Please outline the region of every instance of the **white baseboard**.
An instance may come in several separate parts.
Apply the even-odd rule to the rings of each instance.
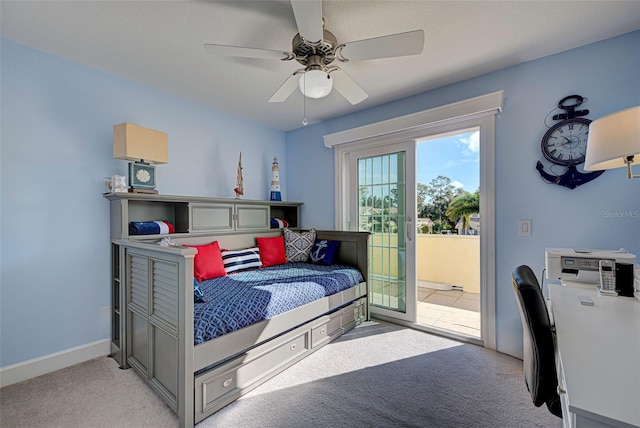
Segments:
[[[420,287],[433,289],[440,290],[452,290],[453,288],[452,284],[439,283],[424,281],[419,280],[418,282],[418,286]]]
[[[4,387],[13,384],[80,363],[103,356],[107,356],[110,352],[110,339],[104,339],[33,359],[0,368],[0,387]]]

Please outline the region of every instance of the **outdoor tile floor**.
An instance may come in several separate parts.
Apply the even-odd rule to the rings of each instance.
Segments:
[[[422,287],[418,287],[418,299],[417,318],[418,324],[426,325],[449,330],[474,337],[480,338],[480,294],[464,292],[460,290],[439,290]]]

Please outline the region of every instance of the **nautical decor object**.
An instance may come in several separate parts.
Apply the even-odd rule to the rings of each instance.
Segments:
[[[236,195],[236,199],[240,199],[240,196],[244,195],[243,188],[242,165],[242,153],[240,152],[237,170],[237,183],[235,189],[234,187],[234,191]]]
[[[549,183],[556,184],[573,189],[594,179],[601,175],[604,171],[596,171],[589,173],[583,173],[577,170],[577,165],[584,163],[590,124],[592,120],[580,117],[589,114],[589,110],[574,110],[586,100],[581,95],[570,95],[560,100],[558,104],[559,109],[565,110],[565,113],[553,115],[552,119],[561,121],[548,128],[541,141],[541,149],[545,158],[554,164],[551,168],[551,173],[546,172],[541,162],[537,162],[536,167],[542,178]],[[568,169],[561,175],[553,173],[553,169],[556,164]]]
[[[270,201],[281,201],[281,193],[279,175],[279,166],[278,162],[277,157],[274,157],[272,167],[272,177],[270,191]]]

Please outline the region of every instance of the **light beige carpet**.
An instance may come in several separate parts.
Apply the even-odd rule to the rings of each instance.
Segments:
[[[384,323],[371,322],[356,328],[200,423],[198,428],[239,427],[479,427],[504,428],[531,427],[560,428],[561,420],[550,414],[545,407],[535,409],[525,387],[521,360],[475,346]],[[113,359],[102,358],[1,389],[0,394],[0,426],[5,427],[106,427],[176,427],[178,419],[132,370],[120,370]]]
[[[175,415],[143,381],[133,370],[121,370],[113,358],[103,357],[0,389],[0,426],[4,428],[35,428],[114,427],[176,427],[178,423]]]

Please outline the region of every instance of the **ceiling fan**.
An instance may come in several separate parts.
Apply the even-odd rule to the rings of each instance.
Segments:
[[[321,98],[328,95],[334,86],[353,106],[366,99],[368,95],[359,85],[340,68],[331,64],[336,60],[343,62],[384,58],[420,54],[424,45],[424,30],[418,30],[383,36],[340,44],[332,33],[324,29],[324,20],[322,16],[322,0],[292,0],[291,3],[299,32],[293,38],[291,51],[287,51],[214,44],[205,44],[205,49],[209,54],[239,57],[265,59],[277,59],[283,61],[295,60],[305,67],[293,72],[271,97],[268,102],[284,102],[298,86],[304,95],[311,98]]]

